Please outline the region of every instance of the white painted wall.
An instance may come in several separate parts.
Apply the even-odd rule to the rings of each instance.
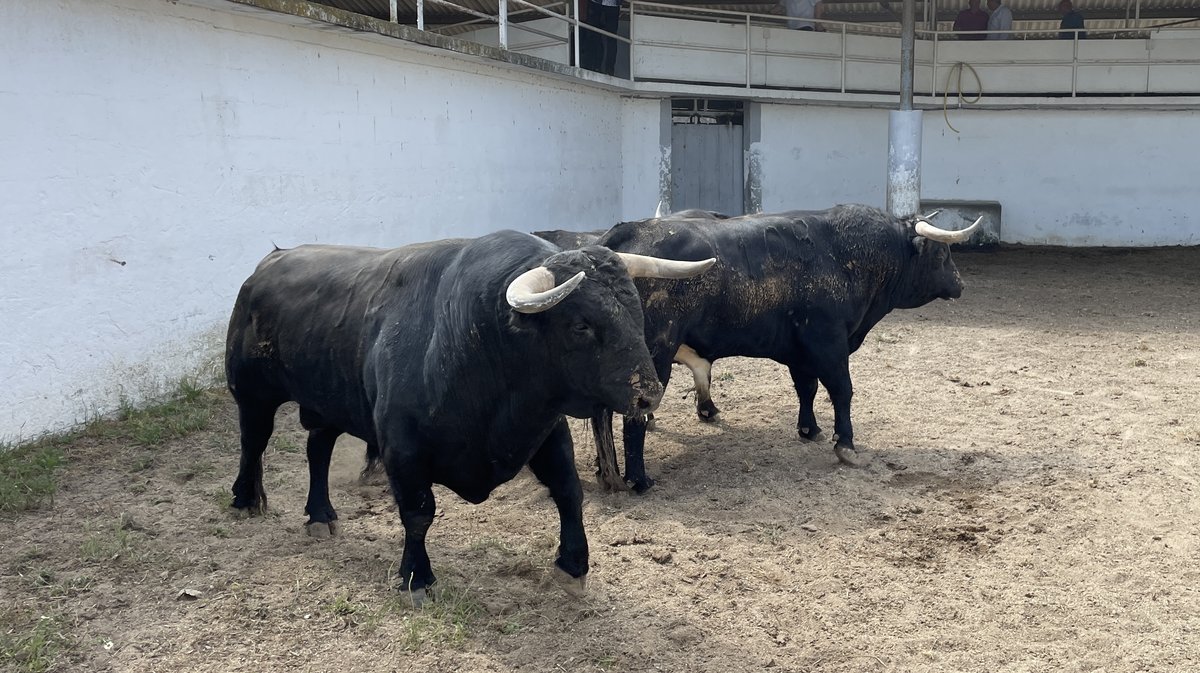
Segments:
[[[211,0],[208,8],[158,0],[8,0],[0,3],[0,229],[6,252],[0,256],[0,442],[31,437],[169,390],[181,376],[211,372],[219,363],[225,322],[240,284],[270,247],[317,241],[387,246],[501,229],[596,228],[653,214],[670,156],[661,107],[670,93],[585,75],[591,82],[340,29],[328,29]],[[951,111],[961,135],[950,133],[937,112],[924,117],[924,197],[1000,200],[1004,208],[1003,241],[1035,244],[1112,245],[1200,244],[1192,196],[1200,165],[1200,114],[1194,111],[992,110]],[[860,202],[883,205],[886,168],[886,109],[811,106],[787,92],[757,91],[755,96],[791,99],[763,104],[758,157],[764,210]],[[722,94],[674,87],[677,96]]]
[[[219,358],[225,323],[240,283],[270,248],[316,241],[391,246],[418,240],[475,235],[502,228],[602,227],[626,216],[622,165],[657,162],[658,145],[627,142],[625,129],[656,128],[659,112],[639,101],[626,105],[619,94],[509,66],[494,66],[401,43],[383,44],[352,33],[287,25],[240,11],[217,11],[155,0],[7,0],[0,10],[0,232],[6,248],[0,266],[0,441],[30,437],[115,408],[121,396],[137,401],[171,388],[181,376],[197,373]],[[649,199],[635,184],[629,199],[640,215]]]
[[[927,199],[997,200],[1002,206],[1002,242],[1086,246],[1200,245],[1200,219],[1196,214],[1196,176],[1200,174],[1200,111],[1098,110],[969,110],[949,112],[958,135],[948,128],[939,110],[924,113],[921,195]],[[763,105],[762,140],[758,145],[764,177],[763,209],[816,208],[853,201],[884,207],[887,163],[887,110],[785,105]]]

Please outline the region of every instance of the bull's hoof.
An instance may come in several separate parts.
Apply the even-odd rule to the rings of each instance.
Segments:
[[[633,480],[626,478],[625,482],[636,494],[641,495],[645,493],[655,485],[655,480],[647,476],[645,476],[638,480]]]
[[[834,451],[840,462],[845,465],[853,467],[865,467],[871,464],[870,457],[852,447],[840,444],[835,444]]]
[[[648,432],[657,430],[657,425],[653,414],[648,414],[646,424],[646,429]]]
[[[826,441],[826,435],[818,428],[814,428],[798,427],[798,433],[801,440],[811,442],[822,442]]]
[[[556,566],[552,572],[553,581],[569,595],[574,598],[584,598],[586,595],[586,574],[577,578],[572,576],[562,569]]]
[[[697,407],[697,416],[701,421],[710,423],[718,421],[719,409],[710,401],[701,402]]]
[[[305,526],[305,531],[308,536],[317,539],[327,539],[331,537],[336,536],[340,533],[340,526],[337,521],[331,521],[327,522],[308,522]]]
[[[414,609],[421,609],[425,603],[433,600],[431,588],[421,588],[407,592],[409,602]]]

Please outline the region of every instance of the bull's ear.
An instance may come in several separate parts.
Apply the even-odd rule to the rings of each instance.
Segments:
[[[912,252],[915,254],[919,254],[924,251],[928,239],[918,235],[913,237],[911,240],[912,244]]]

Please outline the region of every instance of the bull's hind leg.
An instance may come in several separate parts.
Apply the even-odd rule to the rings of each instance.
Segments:
[[[309,491],[305,511],[310,517],[305,526],[306,533],[311,537],[322,539],[338,534],[337,513],[329,500],[328,477],[332,453],[336,440],[342,433],[340,429],[325,427],[312,427],[317,425],[315,416],[301,409],[301,422],[309,431],[307,442],[307,454],[310,478]]]
[[[789,366],[789,370],[800,404],[797,425],[798,435],[805,441],[824,441],[824,436],[815,416],[814,407],[815,398],[818,390],[818,381],[816,377],[805,372],[794,366]]]
[[[719,411],[713,402],[711,396],[711,362],[699,356],[697,352],[689,346],[685,344],[680,346],[674,360],[688,367],[693,376],[695,389],[697,414],[701,421],[712,422],[716,421]]]
[[[279,405],[271,403],[249,402],[238,400],[238,407],[241,447],[240,469],[232,489],[234,497],[232,507],[260,515],[267,507],[267,500],[262,480],[263,476],[262,457],[273,430],[275,413]]]

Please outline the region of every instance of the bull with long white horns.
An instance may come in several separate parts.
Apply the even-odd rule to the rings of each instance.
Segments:
[[[228,386],[237,404],[241,434],[241,466],[233,488],[233,507],[256,513],[266,509],[262,459],[280,404],[297,401],[300,421],[308,432],[307,453],[310,476],[306,531],[315,538],[336,534],[338,515],[329,499],[328,470],[335,439],[346,433],[366,441],[370,461],[382,459],[405,531],[403,553],[399,565],[400,588],[420,603],[435,580],[424,542],[436,510],[432,484],[439,483],[476,504],[528,465],[556,502],[561,524],[556,576],[568,593],[582,593],[589,563],[581,510],[582,493],[574,461],[572,439],[564,416],[587,417],[603,406],[630,415],[652,412],[663,394],[643,338],[643,313],[633,278],[688,278],[713,266],[714,259],[678,262],[634,254],[618,254],[599,246],[564,251],[532,235],[506,231],[476,239],[439,241],[388,250],[308,245],[269,253],[241,288],[229,325],[226,365]]]
[[[861,346],[869,331],[894,308],[917,308],[934,300],[959,298],[964,285],[951,258],[949,244],[965,242],[979,229],[980,220],[960,232],[941,229],[927,221],[933,216],[899,219],[877,208],[849,205],[822,211],[794,211],[720,219],[689,212],[618,224],[599,238],[597,243],[614,250],[679,259],[720,259],[712,271],[692,280],[638,280],[636,284],[644,303],[645,335],[660,383],[667,384],[673,361],[686,363],[696,378],[697,412],[702,420],[715,420],[718,411],[710,396],[711,363],[720,358],[738,356],[769,358],[787,366],[800,401],[797,428],[800,439],[814,441],[825,438],[812,409],[819,383],[828,391],[834,408],[834,453],[841,462],[857,466],[867,461],[856,449],[850,411],[852,391],[848,357]],[[645,473],[644,450],[647,415],[642,412],[624,415],[625,481],[606,481],[607,487],[646,490],[654,483]],[[604,468],[603,457],[614,454],[610,413],[601,412],[593,420],[603,475],[618,472],[615,465]]]

